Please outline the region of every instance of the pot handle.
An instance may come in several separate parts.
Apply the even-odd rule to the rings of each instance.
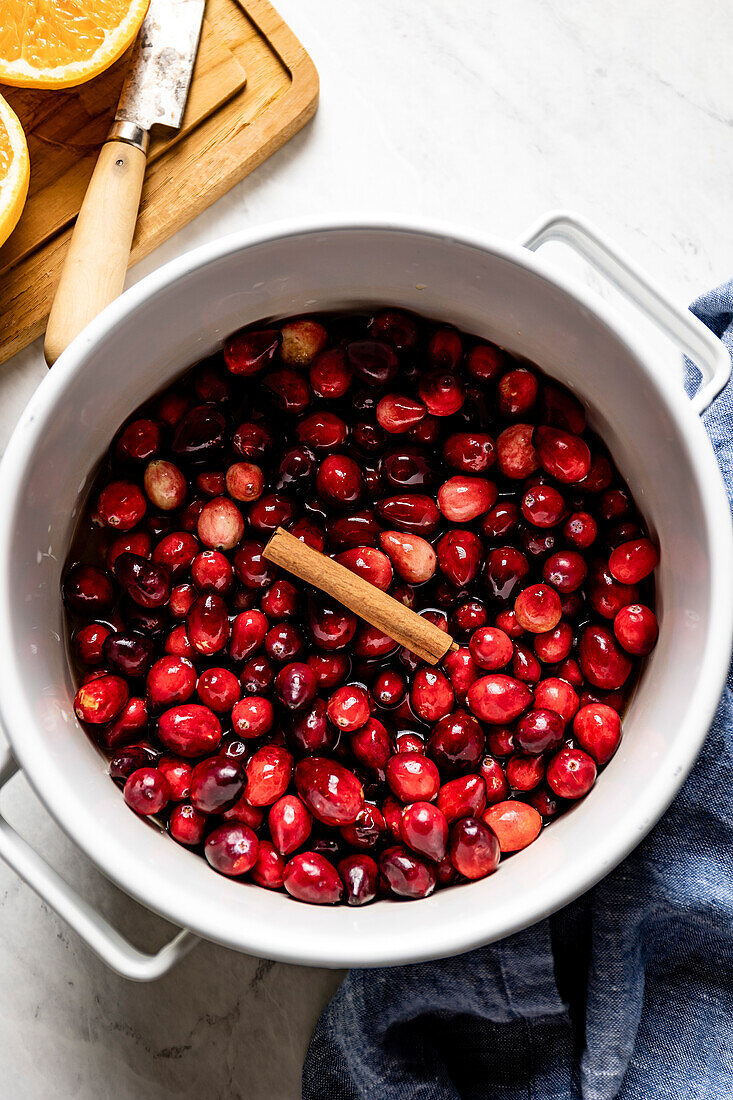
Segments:
[[[691,400],[694,410],[700,415],[727,384],[731,371],[731,358],[724,344],[697,318],[689,310],[675,306],[666,296],[631,260],[581,217],[562,211],[547,214],[525,234],[520,242],[533,252],[548,241],[558,241],[570,247],[613,284],[631,303],[635,305],[698,366],[703,378],[702,384]]]
[[[134,981],[142,982],[155,980],[165,974],[199,942],[199,938],[187,930],[182,930],[155,954],[147,954],[134,947],[100,914],[71,888],[26,842],[0,813],[0,856],[67,924],[71,926],[98,957],[121,976]],[[9,749],[2,747],[0,751],[0,790],[20,770]]]

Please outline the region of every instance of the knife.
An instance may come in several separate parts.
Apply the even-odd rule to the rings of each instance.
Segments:
[[[152,0],[137,39],[112,126],[101,151],[82,204],[64,262],[48,322],[43,352],[50,367],[73,339],[107,305],[122,292],[140,201],[151,127],[160,125],[175,129],[181,126],[200,36],[205,0]]]

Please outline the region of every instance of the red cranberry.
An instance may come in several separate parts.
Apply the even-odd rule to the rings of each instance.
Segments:
[[[343,891],[343,884],[337,871],[327,859],[318,853],[307,852],[293,856],[285,867],[283,882],[288,893],[297,900],[314,904],[336,904],[341,898]]]
[[[112,634],[104,641],[103,652],[104,660],[122,674],[133,678],[143,676],[151,663],[155,643],[149,638],[133,632],[127,633],[122,633]]]
[[[86,723],[99,724],[110,722],[120,713],[127,702],[129,694],[127,684],[121,677],[107,673],[103,673],[79,688],[74,699],[74,710],[78,718]]]
[[[586,443],[578,436],[570,432],[546,426],[540,426],[534,430],[533,441],[540,463],[545,471],[562,483],[578,483],[589,473],[591,462],[590,451]]]
[[[551,789],[561,797],[571,799],[581,798],[589,792],[595,782],[597,771],[596,765],[591,756],[579,749],[563,748],[551,760],[547,769],[547,781]]]
[[[512,663],[512,673],[515,678],[527,684],[536,684],[541,676],[541,667],[537,658],[528,647],[517,640],[514,644],[514,651]]]
[[[413,681],[411,692],[411,703],[416,714],[426,722],[435,722],[449,714],[454,702],[454,696],[452,688],[446,677],[440,672],[431,668],[422,668],[416,674]]]
[[[555,526],[561,522],[566,512],[565,501],[561,494],[554,488],[548,485],[538,485],[529,489],[523,497],[521,507],[523,515],[530,523],[541,528],[547,528]]]
[[[335,690],[328,702],[328,717],[335,726],[347,732],[351,732],[363,726],[370,716],[370,709],[368,697],[366,691],[356,685],[345,685]]]
[[[135,554],[124,552],[115,559],[115,573],[120,583],[134,602],[144,608],[158,608],[166,603],[170,594],[170,577],[164,567],[154,565]]]
[[[638,604],[632,604],[621,609],[614,619],[614,632],[618,641],[628,653],[637,656],[645,656],[650,653],[656,644],[658,636],[658,623],[654,612],[646,606]]]
[[[472,712],[482,721],[494,724],[502,724],[514,721],[530,704],[532,695],[524,683],[504,674],[494,674],[482,677],[474,682],[467,694],[467,702]]]
[[[392,744],[390,736],[382,723],[377,719],[369,718],[365,724],[351,734],[350,739],[351,751],[359,765],[382,776],[387,762],[392,753]]]
[[[440,523],[440,514],[436,505],[431,497],[420,494],[405,494],[384,499],[377,504],[377,512],[384,523],[415,534],[430,535],[436,530]]]
[[[130,531],[140,522],[146,512],[146,501],[143,493],[138,486],[131,482],[125,481],[113,481],[102,490],[97,502],[97,513],[103,522],[107,525],[121,531]]]
[[[468,649],[460,647],[457,651],[449,652],[444,659],[443,666],[453,688],[456,698],[461,701],[464,699],[471,685],[478,677],[479,671],[472,658]]]
[[[159,760],[157,765],[158,769],[164,776],[169,784],[171,800],[179,802],[189,798],[192,767],[190,763],[174,756],[163,756]]]
[[[166,567],[171,577],[175,579],[180,577],[187,573],[199,550],[198,540],[191,534],[185,531],[172,532],[164,536],[155,548],[152,558],[155,565]]]
[[[277,675],[275,683],[275,689],[279,699],[288,710],[297,711],[302,710],[310,704],[315,697],[318,685],[315,675],[310,666],[302,662],[292,662],[284,666]]]
[[[218,718],[209,708],[199,704],[181,704],[166,710],[160,717],[158,725],[158,737],[165,747],[176,754],[188,758],[195,758],[217,750],[221,741],[221,726]]]
[[[552,710],[559,714],[566,725],[570,722],[577,711],[579,704],[579,700],[577,694],[569,682],[555,677],[551,677],[540,682],[535,689],[534,696],[534,703],[537,708]]]
[[[464,401],[464,387],[459,377],[448,370],[438,369],[420,377],[419,386],[419,395],[431,415],[440,417],[451,416],[460,410]]]
[[[109,579],[101,570],[89,565],[77,565],[68,573],[64,583],[64,594],[67,604],[74,610],[86,615],[93,615],[102,613],[111,606],[114,600],[114,589]]]
[[[523,416],[530,412],[537,398],[538,390],[538,383],[536,377],[523,367],[509,371],[499,379],[497,390],[497,401],[500,414],[505,417]]]
[[[208,497],[222,496],[225,490],[226,485],[224,472],[220,471],[205,471],[197,474],[195,480],[195,486],[202,494]]]
[[[613,478],[614,468],[607,458],[601,454],[593,454],[591,458],[591,465],[588,473],[584,479],[578,484],[578,488],[586,492],[599,492],[607,488]]]
[[[328,455],[319,466],[316,481],[317,490],[322,496],[339,505],[353,504],[361,494],[363,481],[360,469],[354,460],[342,455]]]
[[[392,434],[399,434],[407,431],[424,417],[426,413],[425,405],[411,398],[396,394],[388,394],[379,401],[376,410],[377,420],[384,430]]]
[[[267,841],[260,840],[254,865],[251,871],[251,878],[257,885],[269,889],[279,889],[283,886],[284,878],[285,862],[283,858],[273,845]]]
[[[569,516],[564,525],[563,530],[564,535],[568,542],[579,549],[587,549],[592,545],[597,536],[597,525],[595,520],[588,512],[574,512]]]
[[[323,757],[307,757],[298,762],[295,769],[295,785],[298,793],[315,818],[327,826],[343,826],[355,822],[364,802],[363,788],[354,773],[336,762]]]
[[[398,673],[390,669],[386,669],[378,675],[372,686],[372,693],[376,702],[380,707],[389,708],[396,706],[404,697],[406,688],[404,678]]]
[[[292,774],[293,762],[291,754],[281,745],[271,744],[264,746],[256,751],[247,763],[246,770],[247,783],[246,798],[251,805],[258,806],[270,805],[279,799],[286,791]]]
[[[243,422],[235,432],[232,440],[234,448],[241,456],[247,459],[261,458],[265,453],[271,449],[274,443],[274,437],[268,428],[261,424],[252,422]]]
[[[485,738],[481,727],[474,717],[464,710],[457,710],[442,718],[437,722],[428,739],[426,748],[429,756],[437,763],[441,770],[450,773],[474,769],[484,752]]]
[[[198,653],[204,656],[210,656],[222,650],[229,639],[230,629],[226,606],[219,595],[208,593],[199,598],[192,606],[186,619],[186,630],[190,643]]]
[[[481,519],[481,530],[485,537],[491,539],[502,539],[516,529],[520,516],[520,511],[517,505],[512,501],[505,500],[498,503],[485,515]]]
[[[567,389],[545,381],[542,387],[541,399],[543,418],[546,423],[554,427],[563,429],[578,435],[582,434],[586,425],[586,417],[584,408],[581,404]]]
[[[172,449],[175,454],[191,459],[197,459],[205,457],[220,450],[224,443],[226,421],[222,413],[211,404],[203,404],[192,409],[178,422],[172,441]]]
[[[484,575],[484,581],[490,593],[494,598],[503,602],[509,600],[518,589],[520,585],[529,572],[529,564],[526,557],[513,547],[500,547],[491,551],[487,557]]]
[[[110,763],[109,773],[112,779],[125,780],[136,770],[144,767],[151,767],[156,764],[157,754],[150,745],[143,743],[131,745],[124,748],[113,757]]]
[[[428,802],[414,802],[402,811],[401,833],[404,843],[414,851],[436,862],[441,861],[446,855],[448,839],[448,824],[444,815],[438,807]]]
[[[492,829],[477,817],[466,817],[457,821],[451,829],[449,853],[452,864],[459,873],[470,880],[478,880],[494,872],[498,865],[501,853],[498,840]]]
[[[479,768],[480,776],[484,782],[486,790],[486,805],[492,805],[506,798],[511,791],[503,768],[500,762],[492,756],[485,756],[481,762]]]
[[[106,563],[109,569],[113,571],[116,560],[121,553],[129,552],[141,557],[146,558],[150,556],[152,542],[150,534],[144,530],[138,530],[130,533],[117,536],[111,543],[106,553]],[[65,594],[68,584],[68,578],[65,584]],[[110,588],[110,603],[113,595]]]
[[[310,383],[313,390],[319,397],[330,399],[337,399],[343,397],[348,390],[351,382],[352,374],[350,367],[346,364],[343,349],[330,349],[321,353],[313,362],[310,367]]]
[[[141,815],[154,815],[160,813],[170,801],[170,789],[166,778],[158,769],[151,767],[142,767],[132,773],[126,781],[124,789],[124,798],[129,807]]]
[[[506,764],[506,777],[509,784],[514,790],[525,792],[534,789],[543,779],[545,775],[545,765],[542,756],[516,753],[509,758]]]
[[[574,592],[584,584],[587,573],[587,566],[583,557],[575,551],[569,550],[555,552],[544,562],[542,572],[543,578],[559,592],[563,594]]]
[[[432,865],[402,846],[387,848],[381,855],[379,861],[379,869],[394,894],[409,898],[421,898],[429,896],[436,887],[436,872]]]
[[[250,376],[261,371],[273,358],[280,344],[280,334],[275,328],[256,331],[245,331],[232,335],[226,342],[223,349],[224,359],[229,370],[233,375]]]
[[[356,547],[345,551],[338,555],[336,560],[356,574],[383,591],[387,591],[390,586],[393,576],[392,566],[387,556],[380,550],[370,547]]]
[[[232,724],[236,733],[247,739],[252,739],[262,736],[271,729],[274,719],[274,711],[271,701],[263,696],[251,695],[234,705],[232,712]]]
[[[588,601],[592,609],[604,618],[613,619],[622,608],[637,601],[638,595],[638,588],[634,585],[626,585],[615,579],[602,562],[596,562],[591,569],[588,584]]]
[[[252,869],[257,856],[258,842],[255,833],[246,825],[238,823],[227,823],[213,830],[205,840],[204,853],[209,864],[220,873],[232,877],[240,877]]]
[[[511,640],[506,633],[497,627],[486,626],[480,628],[474,632],[469,642],[469,650],[472,658],[476,665],[483,669],[492,671],[502,668],[512,659],[514,648]]]
[[[79,629],[74,637],[73,647],[75,656],[82,662],[89,665],[96,665],[102,663],[104,643],[112,632],[110,627],[99,623],[91,623]]]
[[[599,764],[604,765],[613,756],[620,742],[621,734],[621,724],[619,714],[612,708],[602,703],[591,703],[582,707],[575,716],[573,724],[573,733],[579,744]]]
[[[198,680],[197,691],[202,703],[218,714],[229,713],[241,697],[241,692],[239,680],[228,668],[212,668],[205,671]]]
[[[398,368],[398,359],[393,347],[386,343],[376,340],[363,340],[348,344],[346,350],[347,360],[352,371],[368,385],[380,387],[389,383],[396,373]]]
[[[451,583],[458,587],[466,586],[474,580],[483,556],[483,546],[479,538],[472,532],[461,530],[451,530],[441,537],[436,545],[438,566]]]
[[[384,817],[378,807],[370,803],[364,803],[354,822],[341,828],[341,834],[346,843],[357,849],[373,849],[382,838],[386,830],[386,825]],[[400,812],[398,808],[397,812],[398,816]]]
[[[417,341],[418,332],[416,323],[408,314],[395,310],[384,310],[374,316],[369,325],[369,332],[376,339],[384,340],[399,350],[413,347]]]
[[[332,412],[323,411],[314,413],[299,423],[296,430],[298,440],[307,447],[316,450],[332,450],[343,445],[346,441],[348,434],[346,423],[342,419]]]
[[[607,628],[600,626],[589,626],[583,632],[578,647],[578,656],[583,674],[590,683],[597,687],[608,690],[615,690],[623,685],[631,672],[631,661],[619,647],[614,636]]]
[[[499,348],[490,344],[478,344],[469,351],[466,360],[466,366],[469,374],[480,381],[491,381],[501,373],[505,362],[505,355]]]
[[[659,560],[659,554],[656,548],[649,539],[643,538],[626,542],[613,549],[609,561],[609,570],[615,579],[625,584],[635,585],[651,574]]]
[[[313,653],[308,655],[307,662],[314,672],[320,688],[330,690],[346,678],[350,665],[349,659],[345,654],[338,652],[332,653]]]
[[[553,630],[535,635],[533,643],[536,655],[542,662],[555,664],[560,662],[566,658],[570,652],[573,642],[573,631],[569,624],[561,621]]]
[[[281,410],[288,414],[300,414],[310,405],[312,391],[306,379],[296,370],[288,368],[283,368],[278,370],[272,371],[265,376],[264,383],[273,393]]]
[[[522,423],[513,425],[501,432],[496,441],[497,465],[502,474],[512,479],[525,479],[539,469],[539,459],[533,443],[534,426]]]
[[[522,751],[531,755],[540,754],[559,745],[563,738],[564,730],[564,724],[561,716],[552,710],[534,709],[527,712],[519,718],[514,735],[514,740],[516,744]]]
[[[542,818],[536,809],[524,802],[512,800],[498,803],[488,808],[483,815],[483,820],[491,829],[496,836],[502,853],[518,851],[526,847],[536,839],[542,829]]]
[[[289,855],[304,844],[310,835],[312,824],[312,818],[302,801],[295,795],[285,795],[271,806],[268,816],[268,825],[275,848],[283,855]]]
[[[162,435],[160,426],[156,420],[141,418],[130,422],[124,427],[117,441],[116,450],[117,456],[123,460],[146,461],[152,457],[160,448]]]
[[[354,906],[366,904],[375,899],[377,892],[378,870],[376,862],[368,855],[360,854],[347,857],[338,862],[338,872],[344,884],[346,904]]]
[[[493,440],[489,434],[477,432],[456,432],[448,436],[443,445],[443,452],[446,462],[454,468],[465,474],[482,474],[494,464],[495,458],[495,448]]]
[[[181,624],[171,631],[166,640],[164,648],[167,655],[189,659],[195,657],[195,652],[188,639],[186,631],[185,625]]]
[[[191,847],[196,847],[203,841],[207,821],[206,817],[189,804],[176,805],[171,813],[168,825],[170,834],[178,843]]]
[[[341,517],[334,519],[329,519],[327,525],[328,537],[335,549],[339,549],[367,545],[371,546],[375,545],[380,529],[372,511],[367,510],[360,512],[353,512],[347,517]]]
[[[237,800],[244,788],[244,775],[240,766],[229,758],[223,756],[210,758],[199,763],[193,768],[190,781],[190,800],[196,809],[203,813],[209,814],[218,813]]]
[[[244,611],[237,615],[232,624],[229,645],[229,654],[235,662],[244,660],[257,650],[263,644],[268,628],[268,621],[263,613],[255,609]]]
[[[308,606],[308,627],[314,642],[319,648],[329,651],[342,649],[350,643],[356,631],[358,620],[354,614],[339,605],[325,602],[317,603],[311,599]]]
[[[437,798],[437,806],[449,824],[460,818],[470,816],[479,816],[486,805],[486,783],[481,775],[466,775],[448,781],[441,786]]]
[[[385,771],[388,784],[393,792],[403,802],[430,801],[436,797],[440,784],[438,769],[433,761],[418,753],[401,753],[393,756],[388,760]]]
[[[560,598],[555,590],[544,584],[537,584],[524,589],[518,595],[514,604],[514,611],[518,622],[524,629],[533,633],[543,633],[553,629],[560,620],[562,611]]]
[[[434,574],[437,562],[437,557],[434,549],[426,540],[419,536],[398,531],[385,531],[380,534],[379,541],[382,548],[389,557],[394,567],[402,578],[410,584],[418,584],[429,580]]]

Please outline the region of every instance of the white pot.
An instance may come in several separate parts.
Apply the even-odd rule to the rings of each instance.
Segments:
[[[731,522],[720,473],[697,414],[727,381],[731,366],[725,349],[689,312],[674,309],[601,239],[575,218],[551,216],[521,248],[441,226],[414,224],[291,224],[234,236],[185,255],[137,284],[106,310],[66,351],[30,401],[6,450],[0,480],[0,712],[12,753],[0,769],[0,783],[20,767],[53,817],[108,877],[144,905],[198,936],[267,958],[332,967],[392,964],[443,956],[489,942],[535,922],[585,891],[622,859],[657,821],[693,765],[719,698],[730,656],[733,614]],[[262,317],[389,303],[454,323],[529,358],[573,389],[590,408],[590,422],[607,442],[662,548],[658,579],[661,637],[625,719],[623,742],[591,795],[490,877],[468,887],[449,889],[416,904],[382,901],[360,909],[316,907],[217,875],[200,859],[130,812],[107,775],[106,762],[81,730],[72,711],[73,692],[58,585],[69,542],[93,470],[119,424],[141,401],[219,345],[226,334]],[[136,952],[0,819],[0,854],[121,973],[142,980],[164,972],[197,938],[185,931],[155,957]],[[531,250],[550,238],[562,239],[595,263],[676,341],[677,348],[653,358],[638,340],[634,321],[553,271]],[[695,357],[707,381],[692,405],[681,389],[680,347]]]

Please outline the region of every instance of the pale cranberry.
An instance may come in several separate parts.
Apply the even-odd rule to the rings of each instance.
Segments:
[[[439,773],[433,761],[418,753],[399,753],[389,759],[385,768],[387,781],[392,791],[402,802],[427,801],[434,799],[440,786]]]
[[[391,563],[385,554],[375,548],[366,546],[352,548],[343,552],[336,557],[337,561],[381,590],[386,591],[391,584],[393,573]]]
[[[594,686],[608,690],[614,690],[622,686],[630,674],[632,665],[629,658],[618,645],[614,636],[607,628],[600,626],[589,626],[583,632],[578,647],[578,655],[582,671],[586,679]]]
[[[506,777],[509,784],[514,790],[525,792],[534,789],[543,779],[545,775],[545,764],[542,756],[516,753],[509,758],[506,764]]]
[[[329,699],[327,710],[329,718],[334,725],[348,733],[358,729],[365,724],[370,715],[369,699],[365,690],[357,685],[345,685],[336,689]]]
[[[514,736],[514,742],[522,751],[531,755],[540,754],[559,745],[563,738],[564,730],[563,720],[557,712],[545,709],[534,709],[527,712],[518,719]]]
[[[586,443],[578,436],[570,432],[546,426],[540,426],[534,430],[533,441],[540,463],[545,471],[562,483],[576,483],[584,479],[590,470],[591,460],[590,451]]]
[[[193,758],[217,751],[221,740],[221,726],[218,718],[209,708],[199,704],[180,704],[165,711],[160,717],[158,724],[158,738],[170,751],[187,758]]]
[[[595,782],[597,771],[596,765],[591,756],[579,749],[563,748],[551,760],[547,769],[547,781],[551,789],[561,798],[576,799],[584,797],[590,790]]]
[[[558,490],[548,485],[538,485],[529,489],[522,499],[521,507],[524,517],[532,524],[541,528],[548,528],[553,527],[560,523],[566,513],[565,500]]]
[[[518,622],[525,630],[534,633],[543,633],[553,629],[560,620],[562,613],[561,601],[556,591],[546,584],[536,584],[522,590],[517,597],[514,604],[514,612]]]
[[[262,494],[264,487],[264,476],[260,467],[255,464],[247,462],[239,462],[231,465],[226,472],[226,490],[233,499],[247,503],[258,499]]]
[[[524,802],[512,800],[500,802],[488,808],[482,816],[484,822],[490,827],[497,838],[502,853],[512,852],[522,850],[536,839],[542,828],[542,818],[537,810]]]
[[[497,490],[494,483],[482,478],[456,475],[444,483],[438,491],[438,505],[442,513],[449,521],[459,523],[469,522],[490,509],[496,500]]]
[[[344,351],[340,349],[330,349],[321,353],[313,362],[310,367],[310,383],[313,390],[319,397],[330,399],[337,399],[344,396],[348,390],[351,383],[352,373],[350,367],[346,364]]]
[[[454,695],[449,680],[440,672],[431,668],[422,668],[416,674],[413,680],[411,692],[411,703],[416,714],[426,722],[435,722],[451,712],[454,701]]]
[[[129,807],[141,815],[153,815],[161,812],[170,801],[170,789],[166,778],[158,769],[150,767],[144,767],[135,771],[127,778],[124,789],[124,798]]]
[[[614,619],[614,632],[617,639],[626,651],[636,656],[645,656],[650,653],[656,644],[659,630],[656,615],[648,607],[638,604],[632,604],[621,609]]]
[[[429,896],[436,887],[436,872],[432,865],[402,846],[394,846],[386,849],[381,855],[379,861],[379,869],[394,895],[410,898],[421,898]]]
[[[284,868],[283,883],[288,893],[297,900],[314,904],[336,904],[341,898],[343,891],[343,884],[337,871],[325,857],[316,852],[308,852],[294,855]]]
[[[483,546],[480,539],[473,532],[461,530],[451,530],[441,537],[436,546],[438,566],[451,583],[458,587],[466,586],[475,579],[483,556]]]
[[[198,598],[192,606],[186,619],[186,631],[190,642],[199,655],[210,656],[219,652],[225,647],[229,638],[230,628],[226,606],[219,595],[208,593]]]
[[[431,732],[426,745],[426,752],[438,765],[441,770],[448,774],[473,769],[484,753],[485,739],[483,731],[478,721],[465,710],[459,709],[441,718]]]
[[[268,621],[264,614],[256,609],[248,610],[241,612],[234,620],[231,627],[231,636],[229,642],[229,653],[234,661],[243,661],[263,645],[268,628]]]
[[[346,350],[347,360],[353,372],[369,386],[381,387],[390,382],[397,372],[399,362],[394,348],[387,343],[377,340],[364,340],[348,343]]]
[[[539,469],[539,459],[532,441],[534,430],[532,425],[520,423],[513,425],[501,432],[496,441],[497,465],[502,474],[512,479],[523,479],[528,477]]]
[[[467,702],[472,712],[482,721],[494,724],[503,724],[515,720],[530,704],[532,695],[525,684],[509,676],[501,674],[495,674],[482,677],[474,682],[467,693]]]
[[[280,344],[280,333],[274,329],[246,331],[235,334],[226,341],[223,350],[224,359],[230,372],[235,375],[250,376],[259,372],[272,360]]]
[[[296,711],[304,709],[314,700],[318,685],[315,675],[309,665],[302,662],[292,662],[284,666],[279,672],[275,681],[275,689],[280,702],[289,710]]]
[[[458,873],[471,880],[478,880],[495,871],[499,863],[501,853],[498,840],[492,829],[477,817],[465,817],[457,821],[451,829],[449,851],[452,864]]]
[[[397,394],[389,394],[382,398],[377,405],[376,412],[377,421],[384,430],[392,434],[399,434],[407,431],[424,417],[426,413],[426,408],[424,404],[409,397]]]
[[[482,669],[492,671],[502,668],[512,659],[514,649],[512,641],[504,631],[496,627],[484,626],[474,632],[469,642],[469,651],[474,662]]]
[[[570,722],[580,706],[578,696],[570,683],[557,677],[552,677],[541,681],[536,687],[534,694],[534,704],[537,708],[552,710],[559,714],[566,725]]]
[[[563,594],[574,592],[581,587],[585,580],[587,573],[587,565],[583,557],[575,551],[566,550],[554,553],[544,562],[542,572],[543,578],[559,592]]]
[[[131,482],[125,481],[113,481],[102,490],[97,502],[97,513],[101,520],[107,525],[121,531],[129,531],[137,525],[144,516],[146,509],[146,501],[143,493],[138,486]]]
[[[460,410],[464,401],[464,387],[459,377],[449,371],[438,369],[420,377],[419,386],[419,395],[431,415],[441,417],[452,415]]]
[[[245,778],[242,770],[238,763],[225,756],[210,758],[199,763],[193,768],[190,779],[190,800],[196,809],[205,814],[218,813],[237,800],[244,788]]]
[[[246,825],[238,823],[227,823],[216,828],[206,839],[204,846],[204,853],[209,864],[220,873],[232,877],[239,877],[251,870],[256,861],[258,842],[255,833]]]
[[[187,493],[187,487],[185,478],[179,467],[168,461],[160,459],[149,462],[144,474],[144,488],[148,498],[154,506],[164,511],[170,511],[182,507]]]
[[[597,763],[603,765],[613,756],[620,742],[621,734],[621,724],[619,715],[614,709],[602,703],[591,703],[578,710],[573,722],[573,733],[581,747],[592,756]]]
[[[374,859],[364,853],[347,857],[338,862],[338,872],[344,884],[345,900],[348,905],[356,906],[366,904],[374,900],[377,894],[378,868]]]
[[[203,841],[207,822],[206,815],[202,814],[189,804],[176,805],[171,813],[168,824],[170,835],[179,843],[191,847],[196,847]]]
[[[594,518],[587,512],[573,512],[564,523],[563,532],[567,541],[579,549],[587,549],[592,545],[597,536],[597,524]]]
[[[382,548],[389,557],[394,567],[403,579],[411,584],[418,584],[429,580],[434,574],[437,562],[437,556],[432,546],[420,536],[398,531],[384,531],[379,536],[379,541]]]
[[[491,551],[487,558],[484,573],[484,581],[491,595],[497,600],[504,602],[510,600],[529,572],[529,564],[527,558],[519,551],[513,547],[500,547]]]
[[[239,681],[236,675],[227,668],[210,668],[203,673],[198,681],[197,692],[202,703],[217,713],[222,714],[229,713],[241,697],[241,690]]]
[[[327,333],[324,327],[319,323],[310,319],[298,319],[284,324],[281,329],[281,338],[280,357],[282,361],[290,366],[307,367],[323,349],[327,342]]]
[[[310,835],[312,824],[311,815],[303,803],[296,795],[285,795],[271,806],[268,816],[268,825],[275,849],[283,855],[289,855],[304,844]]]
[[[513,417],[526,415],[532,408],[537,398],[538,390],[537,377],[523,367],[509,371],[500,378],[497,388],[497,401],[500,414],[505,417]]]
[[[93,724],[102,724],[112,721],[123,709],[129,697],[128,687],[124,679],[113,674],[103,673],[79,688],[74,699],[74,712],[80,720]]]
[[[344,826],[355,822],[364,803],[363,788],[355,774],[337,762],[323,757],[309,757],[303,759],[296,765],[294,778],[297,792],[315,818],[327,826]]]
[[[211,549],[222,550],[232,550],[240,541],[244,533],[244,520],[241,513],[233,501],[225,497],[217,497],[206,503],[198,518],[197,531],[198,535],[204,545]]]
[[[191,776],[193,769],[189,762],[174,756],[162,756],[157,763],[158,769],[165,777],[169,784],[171,800],[180,802],[189,797]]]
[[[293,757],[283,746],[272,744],[258,749],[249,760],[246,767],[247,786],[246,791],[246,799],[251,805],[258,806],[270,805],[278,800],[287,790],[293,771]]]
[[[631,585],[636,584],[651,574],[659,560],[659,554],[656,548],[649,539],[642,538],[626,542],[618,546],[612,551],[609,561],[609,570],[615,579],[625,584]]]

